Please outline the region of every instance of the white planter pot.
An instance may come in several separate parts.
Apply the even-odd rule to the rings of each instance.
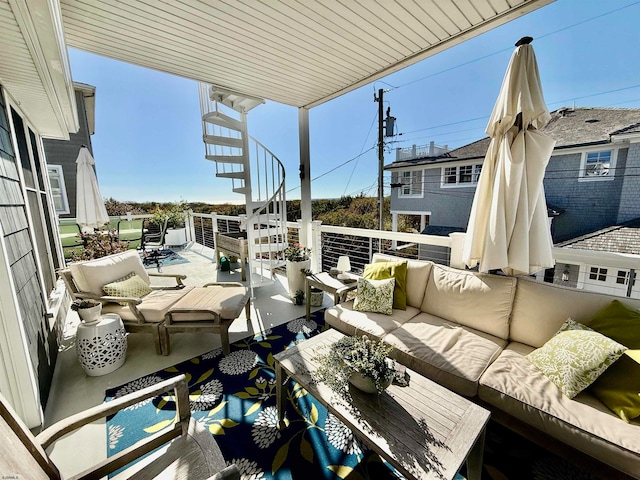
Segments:
[[[186,231],[186,227],[182,228],[174,229],[167,229],[165,237],[165,244],[171,246],[179,246],[183,245],[187,243]]]
[[[292,262],[287,260],[286,264],[286,268],[290,298],[293,298],[297,290],[305,291],[305,275],[302,270],[308,270],[310,267],[310,259],[298,262]]]
[[[84,308],[78,309],[78,313],[82,321],[86,324],[90,324],[97,323],[101,318],[101,312],[102,304],[92,307],[88,308]]]

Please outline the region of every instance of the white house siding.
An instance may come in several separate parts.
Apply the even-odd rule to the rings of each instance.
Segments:
[[[578,181],[578,174],[581,164],[581,153],[561,154],[553,155],[546,170],[544,181],[544,186],[547,202],[554,207],[565,209],[565,212],[554,220],[553,233],[554,242],[561,242],[617,223],[623,183],[625,179],[635,182],[636,190],[640,182],[640,177],[628,177],[624,175],[628,149],[624,148],[618,150],[616,168],[616,174],[613,180],[595,181]],[[608,145],[603,145],[603,150],[611,147]],[[636,205],[635,211],[637,217],[638,210]]]
[[[617,223],[622,223],[640,217],[640,143],[634,143],[629,146],[626,158],[626,167],[624,171],[624,177],[622,181],[622,188],[621,199],[618,214]],[[619,153],[618,165],[620,161],[620,155]]]

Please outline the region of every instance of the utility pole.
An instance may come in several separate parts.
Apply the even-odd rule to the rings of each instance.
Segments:
[[[383,230],[383,203],[384,199],[383,184],[384,151],[383,113],[383,98],[384,90],[379,88],[377,98],[374,93],[374,101],[378,101],[378,159],[379,167],[378,190],[378,202],[379,224],[379,230]]]

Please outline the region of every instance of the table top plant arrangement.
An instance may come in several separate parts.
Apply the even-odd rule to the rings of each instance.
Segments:
[[[382,393],[392,382],[396,375],[395,362],[387,357],[392,352],[393,347],[383,342],[370,339],[365,335],[361,336],[345,336],[330,346],[328,353],[317,355],[315,359],[320,364],[315,373],[317,380],[324,383],[337,393],[342,394],[348,392],[349,382],[359,389],[368,393]]]

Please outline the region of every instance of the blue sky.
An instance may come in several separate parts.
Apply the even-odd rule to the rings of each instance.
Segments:
[[[439,145],[460,146],[483,137],[487,120],[497,96],[515,41],[526,34],[533,37],[545,98],[550,111],[566,105],[640,108],[640,56],[637,27],[640,17],[640,1],[559,0],[545,7],[371,84],[310,110],[311,174],[314,178],[367,151],[362,157],[311,183],[313,198],[331,198],[364,192],[375,197],[377,180],[376,125],[377,104],[373,102],[373,91],[385,87],[385,102],[397,120],[397,132],[403,134],[392,138],[385,156],[385,164],[395,159],[395,148],[429,144],[432,140]],[[103,196],[123,201],[191,201],[243,203],[243,196],[232,193],[230,180],[215,178],[215,165],[204,159],[197,82],[71,49],[69,53],[74,80],[96,86],[96,132],[92,139],[98,176]],[[286,167],[288,198],[300,198],[298,167],[299,162],[297,108],[268,102],[249,112],[249,132],[282,160]]]

